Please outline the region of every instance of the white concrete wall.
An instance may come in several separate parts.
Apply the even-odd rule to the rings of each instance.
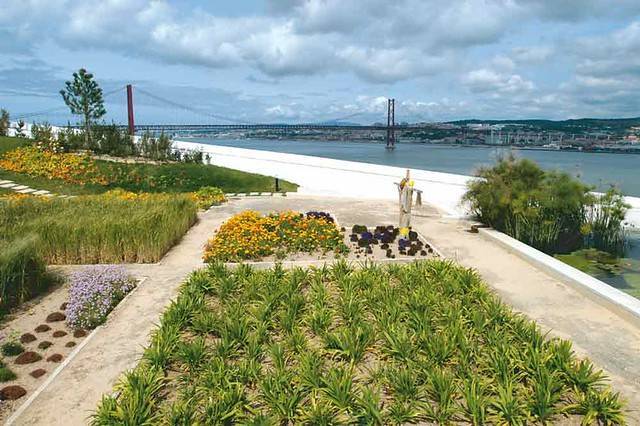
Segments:
[[[250,172],[273,176],[300,184],[299,192],[303,194],[388,199],[397,199],[397,189],[393,182],[398,182],[405,174],[406,169],[402,168],[299,155],[194,143],[190,142],[176,141],[176,146],[181,149],[199,149],[211,155],[212,164]],[[415,183],[416,188],[424,191],[423,200],[452,215],[461,215],[465,212],[459,205],[460,199],[465,190],[467,181],[472,178],[466,176],[421,170],[411,169],[411,175]]]
[[[299,193],[306,194],[389,199],[397,199],[397,192],[394,182],[398,182],[405,174],[405,168],[330,159],[325,158],[195,143],[176,140],[176,147],[183,149],[198,149],[211,155],[213,164],[240,170],[274,176],[300,184]],[[423,200],[436,207],[449,215],[462,216],[467,213],[459,201],[465,192],[467,182],[473,178],[469,176],[415,169],[410,169],[417,188],[424,191]],[[626,196],[626,200],[632,207],[626,216],[630,225],[640,227],[640,198]]]

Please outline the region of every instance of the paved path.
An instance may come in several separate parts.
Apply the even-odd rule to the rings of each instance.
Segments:
[[[234,213],[248,208],[263,211],[288,209],[301,210],[324,210],[332,212],[342,225],[395,223],[397,206],[394,202],[351,199],[312,198],[294,195],[286,197],[256,197],[238,199],[222,206],[215,207],[201,216],[200,222],[190,230],[180,244],[171,250],[161,263],[153,265],[130,265],[131,272],[140,277],[148,277],[89,342],[85,348],[17,420],[15,424],[68,425],[84,424],[103,394],[110,392],[122,372],[135,366],[161,313],[175,294],[180,284],[190,272],[201,265],[201,247],[224,220]],[[414,226],[446,255],[467,266],[476,268],[505,301],[536,320],[553,334],[573,340],[577,353],[588,356],[611,375],[614,386],[630,399],[630,407],[640,407],[640,365],[637,361],[640,350],[640,330],[593,301],[479,235],[466,232],[467,223],[442,219],[433,208],[421,208],[415,219]],[[640,424],[634,416],[629,424]]]
[[[57,196],[61,198],[73,197],[72,196],[62,195],[58,195],[46,190],[39,190],[31,188],[25,185],[21,185],[12,181],[8,180],[0,180],[0,188],[11,190],[17,193],[28,195],[33,195],[50,197]]]

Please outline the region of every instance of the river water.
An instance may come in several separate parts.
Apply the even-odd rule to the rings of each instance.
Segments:
[[[548,151],[511,148],[512,147],[449,146],[414,143],[399,143],[393,151],[386,150],[382,143],[354,142],[241,139],[193,138],[183,140],[210,144],[322,157],[343,160],[412,168],[468,175],[472,175],[479,167],[493,164],[498,157],[513,153],[517,156],[534,160],[544,168],[564,171],[596,187],[597,190],[605,190],[611,185],[616,185],[625,195],[640,196],[640,154],[589,153],[566,151]]]

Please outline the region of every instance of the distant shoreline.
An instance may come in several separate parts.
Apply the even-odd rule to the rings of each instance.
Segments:
[[[614,149],[610,148],[594,149],[582,149],[571,147],[562,148],[562,149],[539,146],[509,145],[461,143],[436,143],[420,141],[399,140],[396,145],[410,144],[415,145],[427,145],[433,147],[446,147],[453,148],[457,147],[466,148],[508,148],[518,150],[560,152],[575,152],[591,154],[629,154],[636,155],[640,154],[640,148],[636,149]],[[361,143],[365,144],[370,143],[384,145],[383,141],[361,140],[362,139],[346,140],[312,139],[298,138],[289,138],[283,139],[259,137],[227,137],[223,138],[207,135],[188,136],[182,135],[173,138],[187,139],[208,138],[213,140],[218,139],[225,139],[243,141],[243,140],[252,141],[263,139],[271,141],[300,142],[335,143],[340,143],[344,142],[353,143]]]

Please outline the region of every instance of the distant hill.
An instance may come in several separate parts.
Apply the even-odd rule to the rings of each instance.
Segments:
[[[628,129],[629,127],[640,126],[640,117],[634,118],[615,118],[611,119],[593,118],[587,118],[560,120],[527,119],[519,120],[486,120],[474,119],[450,121],[446,123],[461,125],[485,123],[488,124],[517,125],[547,130],[563,131],[568,132],[581,132],[586,130],[605,129],[616,131],[620,131]]]

